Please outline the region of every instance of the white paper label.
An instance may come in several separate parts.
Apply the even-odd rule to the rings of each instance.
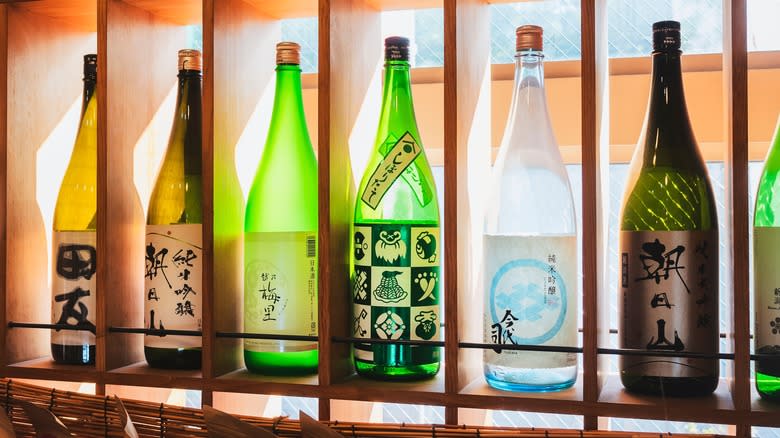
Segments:
[[[484,286],[485,294],[484,343],[565,346],[577,346],[577,303],[578,299],[576,237],[572,235],[560,236],[524,236],[484,235],[485,259]],[[541,354],[537,352],[513,350],[489,350],[484,350],[484,361],[492,365],[522,368],[550,368],[576,365],[576,354],[570,353]]]
[[[145,253],[145,323],[146,328],[161,330],[189,330],[196,331],[202,329],[202,224],[177,224],[175,225],[147,225]],[[199,348],[202,344],[201,337],[197,336],[145,335],[145,346],[156,348]]]
[[[53,262],[52,287],[53,291],[52,322],[56,324],[65,324],[86,329],[78,331],[72,330],[52,330],[51,343],[61,345],[95,345],[96,277],[96,235],[95,231],[71,232],[55,232],[53,234]]]
[[[277,232],[273,233],[245,233],[245,248],[244,331],[248,333],[317,336],[318,309],[317,304],[317,266],[316,249],[317,237],[315,233],[307,232]],[[258,352],[305,351],[318,348],[316,342],[244,339],[244,349]]]

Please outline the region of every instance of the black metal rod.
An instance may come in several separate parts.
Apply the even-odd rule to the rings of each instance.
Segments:
[[[367,344],[377,344],[413,346],[442,347],[446,346],[445,345],[444,341],[429,341],[409,340],[377,339],[372,339],[348,337],[341,337],[335,336],[331,338],[333,342],[340,343],[347,343],[358,344],[362,343]]]
[[[608,333],[611,334],[618,334],[618,330],[616,329],[609,329]],[[727,338],[727,334],[725,333],[719,333],[719,337],[723,339]],[[579,333],[583,333],[583,329],[579,327],[578,331]],[[750,335],[750,338],[753,339],[753,335]]]
[[[318,336],[292,335],[268,334],[232,332],[218,332],[214,335],[218,338],[233,338],[252,339],[269,340],[292,341],[297,341],[318,342]]]
[[[8,322],[8,328],[21,328],[44,329],[64,330],[77,331],[87,331],[95,333],[95,330],[88,328],[76,326],[65,324],[54,324],[32,323],[26,323],[16,322],[10,321],[12,322]]]
[[[510,350],[529,351],[546,352],[569,353],[582,353],[583,349],[579,347],[556,346],[540,345],[514,344],[495,344],[479,343],[461,342],[457,345],[461,348],[472,349],[491,349]]]
[[[682,358],[707,359],[717,359],[734,360],[735,356],[734,353],[706,353],[675,351],[661,351],[655,350],[653,351],[641,349],[624,349],[598,348],[596,353],[607,355],[632,356],[652,356],[659,357]]]
[[[141,334],[155,336],[186,336],[199,337],[203,335],[201,331],[165,329],[132,328],[126,327],[108,327],[108,331],[112,333],[118,333]]]

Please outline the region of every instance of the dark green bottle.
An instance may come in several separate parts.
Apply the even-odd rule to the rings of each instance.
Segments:
[[[650,98],[643,131],[633,158],[621,217],[619,298],[621,315],[619,321],[620,347],[660,352],[691,352],[713,354],[718,352],[719,328],[718,227],[716,209],[710,182],[691,127],[684,97],[681,71],[680,26],[678,22],[665,21],[653,24],[652,82]],[[621,356],[620,367],[622,384],[631,391],[663,395],[691,396],[711,393],[717,387],[719,370],[717,359],[668,358],[656,356]]]
[[[202,327],[202,187],[201,74],[202,64],[200,51],[194,50],[180,50],[178,54],[178,89],[176,107],[172,129],[167,150],[150,199],[147,218],[145,257],[145,324],[147,328],[161,330],[167,329],[199,331]],[[173,369],[201,369],[201,336],[177,336],[148,334],[144,340],[145,358],[151,367]]]
[[[352,267],[353,336],[359,338],[414,340],[425,341],[438,340],[440,333],[442,292],[439,265],[442,258],[440,251],[439,212],[433,176],[422,146],[414,111],[410,84],[409,39],[391,36],[385,40],[385,70],[383,100],[375,146],[358,190],[354,216]],[[360,375],[387,380],[405,380],[425,378],[436,374],[440,366],[440,351],[439,347],[359,343],[354,345],[354,358],[357,371]]]

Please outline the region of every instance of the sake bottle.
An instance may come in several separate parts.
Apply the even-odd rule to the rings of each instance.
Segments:
[[[440,252],[439,211],[433,175],[423,148],[415,117],[410,84],[409,40],[402,37],[390,37],[385,40],[385,65],[383,98],[375,145],[359,187],[354,211],[352,255],[352,328],[354,337],[366,339],[431,341],[440,338],[442,292],[440,266],[442,256]],[[354,343],[354,362],[359,375],[388,380],[417,379],[435,375],[440,367],[439,347],[368,343]]]
[[[780,343],[777,339],[780,332],[780,271],[778,265],[777,249],[780,242],[780,171],[780,118],[778,122],[759,183],[755,206],[753,240],[754,264],[754,310],[755,314],[754,327],[755,352],[761,355],[773,355],[777,357],[760,357],[755,362],[755,382],[758,393],[765,399],[780,400]]]
[[[548,115],[544,85],[542,27],[527,25],[516,30],[516,49],[515,82],[511,109],[493,172],[494,176],[487,204],[484,232],[484,343],[564,346],[575,347],[577,343],[577,303],[578,299],[576,218],[570,184]],[[575,382],[577,373],[577,356],[573,353],[552,353],[497,349],[484,350],[484,372],[488,383],[498,389],[522,391],[549,391],[570,387]]]
[[[202,295],[202,217],[202,182],[201,79],[202,61],[200,51],[187,49],[178,51],[178,87],[174,118],[168,145],[150,200],[147,217],[145,253],[144,304],[145,326],[151,330],[144,338],[144,351],[147,362],[152,367],[174,369],[201,369],[201,336],[174,336],[166,334],[165,330],[201,331],[203,314]]]
[[[52,290],[53,294],[52,313],[52,323],[72,326],[80,330],[52,330],[51,335],[52,358],[58,363],[69,364],[93,364],[95,359],[96,307],[96,235],[97,187],[97,97],[95,91],[97,76],[97,55],[89,54],[84,56],[84,84],[81,119],[70,161],[60,187],[55,207],[52,238],[53,256]]]
[[[670,353],[688,352],[714,354],[718,352],[719,331],[718,222],[711,184],[691,127],[684,97],[681,71],[680,24],[672,20],[653,24],[652,79],[649,102],[643,129],[632,160],[620,221],[619,331],[620,347]],[[628,390],[663,395],[698,395],[711,393],[718,384],[719,367],[716,359],[649,356],[622,356],[620,362],[621,381]]]
[[[292,42],[281,42],[276,46],[276,88],[271,122],[262,156],[248,197],[245,220],[244,253],[244,331],[249,333],[318,336],[317,252],[318,206],[317,163],[305,120],[301,86],[300,45]],[[265,374],[292,375],[316,373],[318,364],[317,342],[244,339],[244,360],[248,371]]]

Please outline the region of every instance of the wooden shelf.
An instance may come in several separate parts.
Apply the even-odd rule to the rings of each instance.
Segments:
[[[96,382],[99,381],[99,375],[94,366],[64,365],[55,363],[50,356],[47,356],[16,363],[3,367],[2,375],[8,377],[48,380]]]
[[[715,423],[723,423],[725,419],[732,417],[736,414],[735,405],[729,390],[730,382],[722,378],[717,389],[712,395],[703,397],[690,397],[666,398],[633,394],[626,391],[623,387],[618,376],[612,375],[607,378],[598,400],[602,412],[607,411],[612,416],[639,418],[662,418],[674,421],[695,421]]]
[[[714,396],[694,399],[667,399],[634,396],[623,391],[617,378],[607,375],[606,358],[595,353],[598,346],[607,345],[607,237],[603,231],[607,215],[609,88],[605,0],[581,1],[582,58],[576,69],[580,75],[583,229],[583,335],[580,377],[573,389],[553,394],[517,394],[489,389],[481,374],[481,351],[457,348],[458,342],[481,332],[481,302],[477,272],[483,197],[479,188],[489,175],[491,114],[490,0],[42,0],[0,3],[0,101],[0,161],[5,168],[0,174],[0,280],[0,371],[3,376],[54,381],[95,382],[99,394],[106,385],[198,389],[208,404],[214,393],[272,394],[319,398],[320,419],[331,419],[331,400],[381,401],[444,406],[446,423],[459,424],[458,408],[508,409],[582,415],[587,429],[597,429],[599,416],[699,421],[735,425],[738,436],[749,436],[751,424],[780,426],[778,408],[751,396],[749,377],[749,297],[743,292],[749,286],[747,215],[729,215],[729,297],[733,302],[729,338],[736,358]],[[440,74],[427,73],[431,81],[443,80],[443,121],[444,213],[445,327],[442,371],[433,380],[410,383],[377,382],[355,376],[347,344],[329,341],[349,334],[349,230],[355,196],[351,152],[372,146],[374,133],[364,128],[380,106],[381,10],[443,8],[445,62]],[[319,322],[320,364],[318,375],[298,378],[265,377],[249,374],[243,366],[240,340],[215,337],[216,332],[241,332],[243,292],[242,249],[244,199],[236,168],[236,148],[262,144],[271,111],[274,47],[281,37],[281,18],[314,17],[318,17],[319,57],[315,88],[318,108],[316,126],[320,195]],[[143,336],[107,332],[109,326],[143,327],[142,265],[145,220],[142,199],[151,183],[136,176],[155,172],[136,168],[135,155],[165,147],[169,128],[159,119],[175,85],[175,52],[187,43],[188,25],[203,25],[203,118],[204,214],[203,369],[195,372],[150,369],[143,362]],[[44,142],[55,148],[68,148],[73,140],[52,135],[79,103],[82,54],[99,54],[98,201],[98,254],[97,359],[95,367],[56,366],[49,358],[48,330],[6,329],[7,321],[49,321],[47,216],[36,202],[36,173],[41,160],[57,161],[39,151]],[[747,211],[746,0],[724,2],[724,120],[729,156],[726,161],[729,211]]]
[[[202,389],[204,381],[202,373],[198,370],[168,370],[151,368],[144,360],[136,363],[115,369],[103,373],[103,382],[107,384],[160,387],[169,388]]]

